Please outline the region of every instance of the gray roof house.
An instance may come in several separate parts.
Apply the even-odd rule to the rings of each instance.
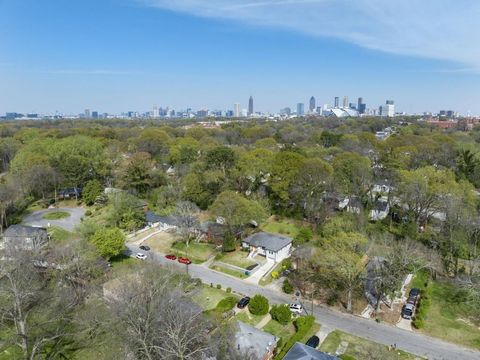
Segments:
[[[293,346],[287,353],[282,360],[339,360],[339,358],[317,350],[302,343],[296,342]]]
[[[241,322],[237,322],[238,326],[238,329],[235,335],[235,343],[236,349],[247,357],[249,356],[259,360],[268,360],[273,357],[273,353],[277,343],[277,337],[251,326]]]
[[[45,228],[20,225],[12,225],[3,233],[3,246],[11,244],[17,248],[20,248],[26,250],[35,250],[40,248],[47,244],[49,239],[47,231]]]
[[[242,240],[242,247],[247,248],[253,253],[265,256],[268,259],[277,262],[281,261],[286,258],[289,257],[292,244],[292,238],[285,236],[264,232],[258,232]]]

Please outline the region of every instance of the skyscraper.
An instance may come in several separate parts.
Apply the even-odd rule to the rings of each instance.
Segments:
[[[303,116],[304,114],[304,103],[298,103],[297,106],[297,116]]]
[[[254,97],[250,96],[248,106],[248,114],[249,116],[253,114],[254,112],[254,107],[253,98]]]
[[[357,111],[358,109],[359,114],[364,114],[366,111],[366,104],[363,103],[363,99],[364,98],[360,97],[358,99]]]
[[[348,102],[348,96],[344,96],[343,101],[343,108],[348,108],[349,103]]]
[[[239,103],[235,103],[234,106],[234,117],[240,117],[240,105]]]
[[[86,119],[87,118],[88,120],[88,118],[92,118],[91,117],[90,109],[85,109],[84,115]]]
[[[310,113],[313,113],[315,111],[316,105],[316,100],[314,96],[313,95],[310,99],[309,105],[309,109]]]
[[[335,97],[334,102],[334,108],[338,108],[339,106],[339,97]]]
[[[153,118],[159,118],[159,110],[157,106],[155,105],[153,108]]]
[[[395,108],[394,101],[392,100],[387,100],[386,103],[386,105],[380,107],[380,116],[387,117],[394,117],[395,115]]]

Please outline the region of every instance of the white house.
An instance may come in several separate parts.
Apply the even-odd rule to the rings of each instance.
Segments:
[[[373,221],[377,221],[385,219],[388,215],[390,208],[388,201],[386,198],[382,197],[376,201],[370,213],[370,219]]]
[[[252,252],[263,256],[275,262],[279,262],[289,257],[292,244],[292,238],[280,235],[263,232],[258,232],[246,238],[242,242],[242,247],[247,248]]]

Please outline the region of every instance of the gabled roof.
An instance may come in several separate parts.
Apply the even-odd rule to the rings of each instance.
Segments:
[[[264,232],[260,232],[252,235],[243,240],[246,244],[247,243],[252,246],[265,248],[267,250],[274,251],[276,252],[282,249],[292,243],[292,238],[280,235]]]
[[[274,349],[276,345],[277,341],[276,337],[272,335],[261,330],[241,322],[238,322],[238,329],[235,335],[235,345],[238,350],[242,353],[250,355],[255,355],[255,358],[262,359],[267,352]]]
[[[151,223],[156,223],[161,222],[162,218],[162,217],[158,215],[151,211],[147,211],[145,214],[145,216],[146,222]]]
[[[4,237],[10,237],[27,238],[36,237],[40,236],[40,237],[48,235],[47,234],[46,228],[20,225],[11,225],[4,233]]]
[[[304,344],[297,342],[293,346],[287,353],[283,359],[284,360],[339,360],[339,358],[325,353],[317,350]]]

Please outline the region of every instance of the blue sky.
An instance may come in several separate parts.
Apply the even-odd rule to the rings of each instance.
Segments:
[[[301,102],[306,103],[313,94],[319,104],[332,103],[334,96],[348,96],[353,101],[361,95],[369,106],[376,107],[388,99],[395,99],[399,111],[417,112],[450,109],[480,115],[480,29],[476,22],[480,16],[480,1],[473,0],[179,0],[0,0],[0,113],[9,111],[51,113],[55,112],[78,113],[88,108],[102,112],[149,111],[154,104],[178,108],[233,108],[233,103],[239,102],[246,108],[249,95],[254,95],[257,110],[272,111]]]

